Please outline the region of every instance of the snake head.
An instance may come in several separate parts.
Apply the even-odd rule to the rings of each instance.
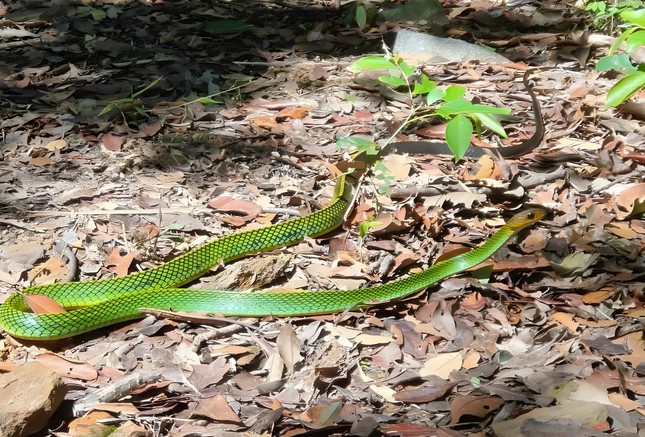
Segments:
[[[510,218],[506,223],[506,226],[510,227],[514,232],[516,232],[524,228],[533,224],[542,219],[546,216],[546,211],[542,209],[536,208],[533,208],[526,210],[519,213]]]

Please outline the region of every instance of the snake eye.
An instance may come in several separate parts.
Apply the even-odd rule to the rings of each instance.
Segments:
[[[531,220],[535,219],[536,216],[534,212],[529,212],[527,215],[528,219]]]

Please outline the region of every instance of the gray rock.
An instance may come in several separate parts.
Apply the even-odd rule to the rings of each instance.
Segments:
[[[19,367],[14,371],[0,376],[0,437],[22,437],[31,435],[45,427],[50,417],[60,405],[64,399],[67,389],[60,377],[54,372],[38,362],[30,362]]]
[[[439,63],[478,61],[482,63],[511,63],[508,59],[487,48],[456,39],[450,38],[442,38],[406,29],[402,29],[397,34],[393,48],[394,53],[401,56],[406,60],[411,57],[417,63],[428,62]]]

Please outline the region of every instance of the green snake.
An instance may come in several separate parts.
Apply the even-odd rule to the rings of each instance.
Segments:
[[[0,306],[0,326],[11,336],[27,339],[57,339],[73,336],[117,323],[143,317],[140,308],[181,311],[203,311],[233,316],[299,316],[342,312],[349,308],[366,306],[402,298],[485,261],[517,232],[543,218],[546,213],[540,209],[529,209],[514,216],[482,245],[470,251],[437,263],[420,273],[380,285],[350,291],[332,290],[275,292],[250,292],[186,289],[176,288],[189,282],[207,272],[211,267],[254,253],[292,244],[308,236],[319,236],[339,226],[352,202],[357,180],[348,174],[339,177],[332,200],[328,206],[309,215],[262,228],[228,235],[194,249],[158,267],[124,277],[80,282],[60,283],[33,287],[12,295]],[[56,314],[37,314],[30,311],[24,296],[30,294],[47,295],[71,311]]]

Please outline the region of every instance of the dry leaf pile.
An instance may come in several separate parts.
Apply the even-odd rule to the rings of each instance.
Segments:
[[[505,18],[523,29],[521,34],[501,30],[473,31],[466,26],[486,25],[493,14],[476,13],[483,2],[446,4],[450,17],[462,26],[518,62],[508,66],[461,65],[425,66],[423,71],[441,84],[462,84],[481,101],[511,108],[518,118],[507,125],[512,143],[531,136],[534,124],[520,76],[528,63],[558,66],[534,77],[548,131],[542,148],[520,159],[504,160],[489,156],[459,164],[438,157],[389,155],[383,162],[393,177],[390,194],[377,191],[380,179],[367,180],[343,231],[219,268],[190,286],[206,288],[355,288],[398,278],[433,264],[440,256],[479,245],[503,223],[501,217],[529,204],[549,208],[548,219],[524,232],[484,265],[436,285],[406,301],[337,315],[287,319],[231,320],[193,313],[144,320],[49,344],[0,339],[0,370],[11,371],[21,362],[36,360],[62,376],[69,390],[65,401],[46,426],[67,435],[83,435],[115,429],[123,435],[211,436],[232,435],[397,435],[402,436],[635,435],[645,429],[645,341],[643,337],[645,270],[645,132],[637,114],[603,110],[603,96],[614,81],[578,63],[597,58],[596,47],[562,32],[535,32],[535,25],[558,27],[565,7],[545,1],[544,9],[514,9]],[[362,32],[343,24],[343,11],[321,5],[216,3],[194,1],[147,4],[122,2],[12,3],[0,29],[0,127],[3,137],[0,167],[0,279],[5,295],[30,285],[69,280],[69,265],[61,254],[73,252],[82,280],[116,276],[155,266],[218,236],[242,229],[251,229],[320,208],[331,196],[333,163],[342,159],[335,147],[336,133],[361,134],[377,141],[388,137],[406,117],[406,104],[381,96],[378,88],[355,81],[345,68],[361,53],[380,50],[380,34],[388,25]],[[255,25],[243,33],[218,33],[223,17]],[[405,131],[398,139],[427,138],[435,133],[427,127]],[[357,225],[368,219],[379,223],[363,241],[357,236]],[[133,98],[134,93],[154,83],[149,90]]]

